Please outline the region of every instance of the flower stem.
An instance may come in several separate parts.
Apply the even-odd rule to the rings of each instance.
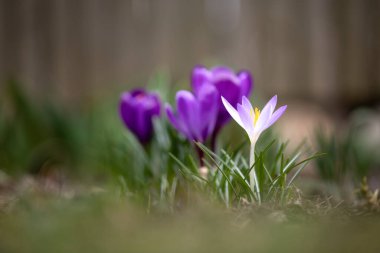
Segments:
[[[216,146],[217,136],[220,130],[220,127],[216,127],[213,132],[211,136],[211,149],[214,153],[216,150]]]
[[[200,164],[200,167],[203,167],[204,165],[204,163],[203,159],[204,157],[204,153],[202,149],[196,145],[195,144],[196,151],[197,151]]]
[[[257,177],[254,165],[255,163],[255,143],[251,143],[250,152],[250,163],[249,163],[251,171],[250,172],[250,185],[253,192],[256,190],[258,203],[261,204],[261,199],[259,186]]]

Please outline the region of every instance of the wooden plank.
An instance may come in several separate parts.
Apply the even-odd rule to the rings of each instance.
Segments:
[[[54,7],[57,18],[57,28],[59,32],[55,41],[59,43],[57,55],[58,65],[58,72],[59,86],[57,90],[62,98],[67,101],[76,103],[79,102],[88,95],[86,92],[89,88],[90,82],[88,68],[89,70],[89,59],[88,54],[89,50],[88,43],[88,32],[85,25],[87,14],[85,10],[89,1],[69,1],[61,0],[56,2]]]
[[[329,0],[312,0],[309,8],[311,36],[311,74],[310,72],[311,91],[315,99],[322,103],[333,103],[338,95],[337,83],[338,45],[338,39],[336,33],[336,27],[334,27],[333,16]]]
[[[4,71],[5,65],[5,58],[3,54],[5,45],[4,46],[5,40],[5,30],[4,32],[5,26],[5,22],[4,11],[5,13],[4,5],[4,1],[2,0],[0,0],[0,94],[2,91],[2,89],[5,77],[4,78],[5,73],[5,69]]]
[[[21,46],[22,38],[22,12],[20,11],[22,6],[22,0],[16,0],[14,1],[3,1],[2,5],[3,11],[2,10],[3,16],[3,44],[2,55],[4,63],[3,69],[4,73],[4,78],[7,79],[11,77],[15,77],[21,73],[22,59],[22,51],[20,50]]]
[[[50,96],[54,88],[55,75],[56,51],[54,50],[56,41],[54,37],[55,24],[54,13],[54,2],[51,0],[34,0],[31,10],[33,17],[33,35],[32,50],[34,54],[34,58],[33,60],[35,81],[43,92],[44,96]]]

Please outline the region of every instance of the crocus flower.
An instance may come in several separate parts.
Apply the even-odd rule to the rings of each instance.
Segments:
[[[274,95],[264,107],[261,112],[258,108],[253,109],[253,108],[249,100],[244,96],[243,96],[241,104],[237,104],[237,110],[223,97],[221,97],[222,102],[228,112],[232,117],[247,133],[251,143],[250,158],[250,167],[252,168],[254,164],[255,155],[254,151],[255,149],[255,145],[261,133],[275,123],[282,115],[285,111],[287,107],[286,105],[282,106],[275,111],[275,109],[277,102],[277,95]],[[256,174],[254,169],[251,169],[250,175],[250,179],[251,189],[256,188],[257,193],[259,193],[259,188],[257,184]]]
[[[198,94],[202,87],[209,84],[213,85],[219,92],[219,96],[223,96],[230,104],[235,105],[240,102],[243,96],[249,97],[250,92],[252,88],[252,79],[251,74],[247,71],[241,71],[235,74],[230,68],[222,66],[218,66],[210,69],[210,70],[202,66],[196,66],[192,72],[192,87],[195,94]],[[223,125],[229,121],[231,117],[222,104],[221,100],[217,101],[218,105],[218,113],[216,123],[215,132],[218,132]]]
[[[204,142],[212,132],[214,129],[216,121],[218,106],[218,102],[219,98],[217,90],[211,85],[205,85],[200,87],[196,95],[188,91],[182,90],[176,93],[177,113],[174,113],[172,107],[167,104],[165,108],[168,118],[173,127],[191,141],[197,141]]]
[[[136,89],[130,92],[126,92],[122,93],[119,108],[121,118],[130,131],[134,133],[141,143],[145,144],[151,140],[153,133],[153,126],[152,117],[160,115],[160,106],[161,108],[160,100],[157,94],[145,91],[144,89]]]

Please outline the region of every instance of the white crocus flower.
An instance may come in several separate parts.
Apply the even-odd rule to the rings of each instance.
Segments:
[[[248,99],[244,95],[242,99],[242,104],[237,104],[237,110],[223,97],[221,97],[223,103],[226,109],[232,117],[247,133],[249,137],[251,143],[250,154],[250,168],[252,168],[250,174],[250,184],[253,191],[255,188],[259,198],[260,197],[259,188],[255,171],[255,169],[253,168],[255,156],[255,146],[258,139],[262,132],[268,128],[278,120],[285,111],[287,107],[286,105],[282,106],[275,111],[275,109],[277,102],[277,95],[274,95],[264,107],[261,112],[258,108],[253,109],[252,105]]]

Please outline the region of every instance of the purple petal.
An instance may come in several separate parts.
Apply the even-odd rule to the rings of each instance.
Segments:
[[[139,106],[135,108],[136,117],[136,121],[133,127],[134,132],[142,143],[149,141],[152,135],[153,129],[152,120],[151,116],[147,113],[146,108]]]
[[[218,79],[218,81],[214,82],[214,84],[216,88],[220,93],[222,95],[229,95],[230,98],[234,98],[238,103],[240,98],[241,98],[240,93],[240,88],[238,84],[231,79],[229,78],[225,78],[223,79]],[[229,93],[233,92],[232,93],[232,94]],[[227,99],[225,96],[224,97]]]
[[[222,81],[228,81],[233,83],[237,85],[240,85],[240,81],[236,74],[230,69],[226,67],[219,66],[212,69],[211,70],[212,75],[210,81],[215,84],[216,83]]]
[[[206,140],[211,133],[214,129],[216,121],[218,110],[218,100],[219,94],[215,87],[211,85],[204,85],[200,90],[198,98],[200,105],[200,121],[201,125],[200,126],[203,140]]]
[[[165,107],[165,111],[169,120],[169,121],[175,129],[184,135],[185,137],[190,138],[191,138],[191,136],[187,128],[183,123],[183,122],[178,120],[178,119],[179,118],[174,115],[172,107],[168,104],[166,104]]]
[[[150,99],[151,103],[148,108],[149,110],[149,114],[152,116],[159,116],[161,112],[161,102],[159,98],[158,94],[153,93],[151,94],[150,95]]]
[[[199,114],[200,112],[199,104],[193,94],[188,91],[179,91],[176,96],[177,106],[178,113],[180,121],[184,123],[194,139],[199,140],[201,139],[201,131],[200,126],[201,126]]]
[[[131,94],[127,92],[126,92],[122,94],[119,106],[119,109],[120,115],[125,125],[129,128],[133,127],[133,121],[134,123],[136,118],[135,114],[135,111],[132,103],[131,102]]]
[[[137,88],[133,90],[130,92],[130,93],[132,97],[135,97],[141,95],[146,95],[147,91],[146,93],[145,89],[141,88]]]
[[[193,69],[191,77],[191,83],[193,90],[195,94],[199,94],[198,93],[201,87],[204,83],[208,83],[211,77],[211,73],[208,69],[204,67],[199,65],[200,66],[195,66]]]
[[[210,70],[213,75],[235,75],[234,71],[230,68],[225,66],[216,66],[210,69]]]
[[[165,104],[165,111],[169,120],[169,121],[172,125],[175,128],[179,131],[181,131],[180,127],[179,126],[178,120],[174,114],[173,111],[172,107],[168,104]]]
[[[266,128],[268,128],[276,122],[283,114],[286,110],[287,109],[287,105],[285,105],[281,107],[276,110],[272,115],[267,124]]]
[[[160,102],[159,98],[157,94],[147,92],[142,89],[135,89],[130,92],[126,92],[122,94],[119,107],[120,115],[124,123],[130,131],[134,133],[137,138],[143,143],[147,142],[152,138],[153,130],[152,117],[160,115]]]
[[[240,81],[241,91],[243,96],[245,96],[249,97],[250,94],[253,87],[253,80],[251,75],[250,72],[246,71],[241,71],[240,73],[239,71],[238,77]]]
[[[131,93],[129,92],[123,92],[121,95],[120,100],[123,101],[130,101],[132,97]]]
[[[219,92],[219,94],[225,98],[231,105],[235,105],[235,106],[239,103],[241,98],[241,94],[240,87],[229,79],[225,79],[219,81],[215,83],[215,86]],[[219,112],[218,116],[217,123],[220,126],[227,122],[230,118],[230,117],[220,100],[219,105]]]

